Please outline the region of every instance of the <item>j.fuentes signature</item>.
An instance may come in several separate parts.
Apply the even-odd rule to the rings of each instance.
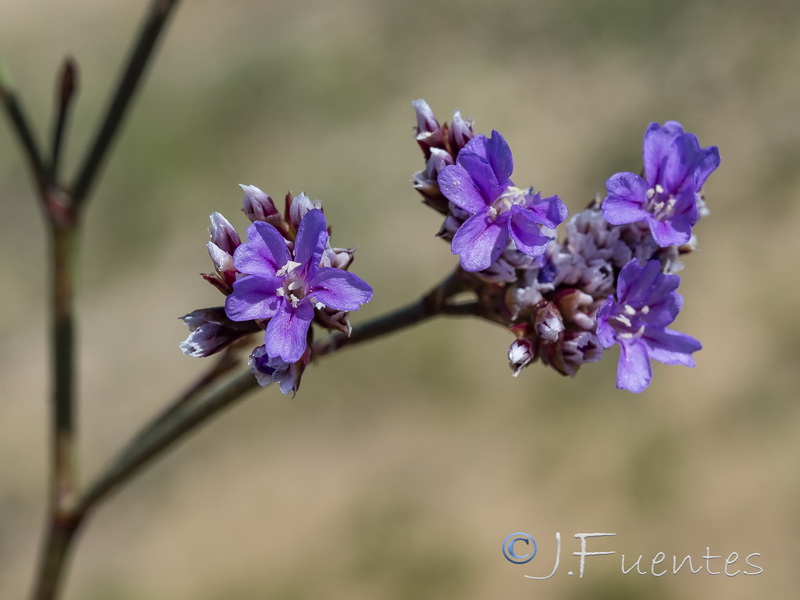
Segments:
[[[633,558],[621,553],[621,573],[626,574],[633,572],[643,575],[649,574],[658,577],[668,574],[677,574],[683,570],[695,574],[704,571],[711,575],[719,575],[723,573],[730,578],[741,574],[750,576],[763,574],[764,569],[754,561],[762,555],[758,552],[752,552],[740,559],[739,552],[732,552],[726,556],[711,554],[711,548],[707,546],[704,554],[693,556],[692,554],[667,556],[664,552],[658,552],[650,559],[641,554]],[[537,554],[538,547],[534,538],[528,533],[518,532],[505,537],[502,546],[503,554],[508,561],[517,564],[528,564]],[[584,578],[587,557],[614,555],[616,551],[611,550],[595,551],[587,551],[587,539],[603,537],[615,537],[616,533],[577,533],[573,536],[580,541],[580,550],[571,554],[578,558],[578,578]],[[524,575],[527,579],[544,580],[552,578],[559,569],[561,560],[561,535],[558,531],[555,535],[556,543],[556,550],[553,567],[549,574],[540,576]],[[567,575],[573,575],[575,571],[569,570]]]

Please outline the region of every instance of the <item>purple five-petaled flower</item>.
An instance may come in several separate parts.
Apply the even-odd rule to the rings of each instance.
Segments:
[[[293,363],[299,360],[305,351],[307,335],[316,308],[328,307],[342,311],[354,311],[372,298],[373,292],[370,286],[357,276],[337,268],[319,266],[328,241],[325,217],[320,209],[312,209],[305,214],[300,223],[293,251],[275,227],[262,221],[256,221],[247,229],[247,241],[239,246],[234,253],[234,266],[243,275],[233,283],[233,291],[226,299],[225,312],[232,321],[268,319],[265,335],[265,351],[271,357],[277,357],[286,363]]]
[[[653,237],[659,246],[681,245],[690,241],[692,228],[698,219],[698,202],[699,193],[708,176],[720,165],[720,159],[717,147],[701,148],[695,135],[685,132],[680,124],[674,121],[668,121],[662,127],[657,123],[650,124],[644,136],[643,149],[644,178],[632,173],[618,173],[609,178],[606,184],[608,195],[602,204],[603,214],[610,224],[619,225],[643,221],[648,224]]]
[[[616,300],[612,294],[597,313],[597,336],[604,349],[618,342],[621,349],[617,375],[617,387],[638,393],[643,391],[650,383],[652,376],[651,359],[667,364],[678,364],[693,367],[695,363],[691,353],[701,349],[701,344],[690,336],[665,328],[675,320],[683,304],[683,298],[675,291],[680,283],[679,276],[662,274],[660,261],[650,260],[644,268],[634,259],[623,267],[618,278]]]
[[[452,242],[452,252],[460,256],[460,263],[464,270],[473,272],[488,269],[506,248],[510,237],[519,250],[531,256],[543,254],[551,238],[541,232],[540,226],[554,228],[566,219],[567,209],[557,196],[544,198],[530,189],[524,190],[516,187],[509,178],[513,170],[513,158],[508,144],[496,130],[489,139],[481,135],[473,137],[458,154],[455,165],[445,167],[438,176],[441,193],[451,202],[470,215],[455,233]]]

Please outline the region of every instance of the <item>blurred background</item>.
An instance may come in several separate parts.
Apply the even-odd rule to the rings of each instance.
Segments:
[[[703,341],[695,370],[656,364],[653,385],[641,396],[614,389],[617,350],[569,380],[536,364],[512,379],[505,358],[511,335],[485,322],[443,319],[337,355],[308,370],[296,399],[262,390],[205,427],[118,493],[94,515],[75,549],[64,598],[73,600],[478,599],[786,598],[796,586],[800,524],[797,274],[800,218],[800,3],[786,1],[466,0],[458,2],[338,0],[190,1],[180,5],[91,201],[79,273],[80,453],[84,481],[97,473],[135,431],[207,366],[177,350],[187,332],[177,317],[196,308],[220,304],[221,297],[196,274],[211,269],[205,248],[209,213],[219,210],[244,232],[239,183],[255,184],[279,199],[289,189],[323,199],[336,246],[360,245],[353,271],[375,286],[375,300],[352,318],[355,323],[415,299],[457,264],[447,245],[434,237],[441,218],[421,204],[409,181],[423,163],[413,137],[412,99],[425,98],[442,121],[457,109],[474,118],[478,132],[502,131],[515,154],[515,181],[563,197],[572,214],[584,207],[614,171],[640,170],[641,137],[648,122],[678,119],[706,145],[719,145],[723,164],[704,187],[712,215],[697,227],[701,250],[688,258],[680,287],[687,303],[674,327]],[[0,407],[0,598],[26,597],[39,544],[46,486],[47,297],[43,226],[19,150],[4,117],[0,126]],[[74,172],[145,10],[142,2],[4,0],[0,9],[0,52],[41,138],[49,135],[54,76],[67,53],[80,64],[80,93],[65,152],[66,173]],[[702,561],[708,546],[712,555],[740,554],[732,573],[754,552],[761,576],[620,574],[620,553],[629,565],[641,553],[643,570],[658,552]],[[526,566],[512,565],[499,552],[502,539],[519,530],[537,538],[540,555]],[[616,538],[590,541],[589,550],[616,550],[615,556],[587,558],[585,578],[570,577],[579,532],[616,532]],[[552,570],[556,531],[564,537],[560,571],[547,582],[523,578]]]

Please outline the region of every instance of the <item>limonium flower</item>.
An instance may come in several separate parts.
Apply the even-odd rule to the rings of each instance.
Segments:
[[[683,299],[676,291],[680,281],[679,275],[663,274],[660,261],[651,260],[643,267],[634,258],[620,272],[617,283],[616,299],[612,294],[597,313],[597,336],[604,349],[618,343],[621,348],[617,374],[617,387],[634,392],[642,392],[650,383],[652,376],[651,359],[667,364],[679,364],[691,367],[695,365],[692,353],[701,349],[701,344],[694,338],[667,328],[674,320],[682,307]]]
[[[629,172],[617,173],[607,180],[606,186],[608,194],[602,205],[603,215],[611,224],[620,225],[643,221],[647,224],[654,239],[659,246],[680,245],[689,242],[693,228],[698,219],[698,203],[701,199],[700,191],[707,178],[721,163],[717,147],[701,148],[695,135],[685,132],[679,122],[667,121],[663,126],[652,122],[644,135],[643,150],[644,178]]]
[[[507,142],[497,131],[493,131],[490,139],[482,135],[474,136],[458,154],[456,164],[444,167],[439,174],[438,181],[441,192],[449,201],[469,215],[453,236],[452,253],[459,255],[462,269],[472,272],[488,269],[505,250],[511,238],[519,251],[531,256],[538,256],[544,253],[551,238],[541,232],[541,227],[554,228],[566,219],[567,209],[557,196],[543,198],[531,189],[518,189],[509,178],[513,170],[513,157]]]
[[[247,241],[235,249],[233,261],[235,267],[242,275],[234,282],[232,293],[226,298],[225,312],[232,321],[268,320],[265,333],[264,348],[270,359],[279,359],[285,363],[293,363],[300,360],[307,347],[307,334],[316,309],[331,308],[338,311],[352,311],[369,301],[373,294],[372,288],[356,275],[334,267],[321,266],[329,239],[325,218],[321,210],[314,208],[305,212],[299,225],[296,239],[292,248],[274,226],[262,221],[256,221],[247,229]]]

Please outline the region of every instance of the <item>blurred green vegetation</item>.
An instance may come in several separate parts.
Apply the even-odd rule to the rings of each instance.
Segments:
[[[196,0],[181,5],[91,201],[80,275],[81,453],[87,478],[149,417],[205,366],[176,349],[186,332],[176,316],[221,300],[196,274],[210,268],[204,248],[208,213],[219,211],[244,230],[239,182],[255,184],[279,199],[289,189],[323,199],[337,245],[360,245],[353,270],[375,286],[376,297],[354,321],[412,301],[456,264],[446,245],[434,238],[440,218],[420,204],[409,179],[423,165],[413,138],[411,100],[423,96],[444,121],[457,109],[475,118],[478,131],[501,130],[515,152],[515,181],[564,198],[572,213],[584,207],[614,171],[640,169],[641,135],[650,121],[679,120],[706,145],[719,145],[723,164],[705,187],[712,216],[698,226],[701,251],[689,257],[681,286],[687,304],[676,326],[704,343],[695,370],[656,365],[652,388],[639,397],[614,390],[616,353],[569,380],[536,365],[511,379],[505,356],[511,336],[485,323],[443,319],[331,358],[308,371],[294,401],[268,389],[206,427],[100,510],[78,544],[65,598],[263,599],[342,598],[581,598],[786,597],[798,556],[788,532],[799,526],[797,369],[798,293],[800,116],[800,4],[788,0],[640,2],[622,0],[402,2],[285,0],[226,3]],[[0,126],[0,360],[0,597],[21,597],[30,580],[43,507],[47,364],[43,234],[25,167],[5,121]],[[81,86],[65,158],[66,173],[78,164],[146,3],[7,1],[0,8],[0,51],[42,139],[47,135],[54,72],[67,52],[79,63]],[[762,552],[763,576],[719,579],[708,574],[644,577],[599,568],[579,581],[562,573],[545,583],[527,580],[499,554],[502,538],[520,529],[546,541],[561,530],[566,564],[579,531],[617,531],[613,549],[630,553]]]

